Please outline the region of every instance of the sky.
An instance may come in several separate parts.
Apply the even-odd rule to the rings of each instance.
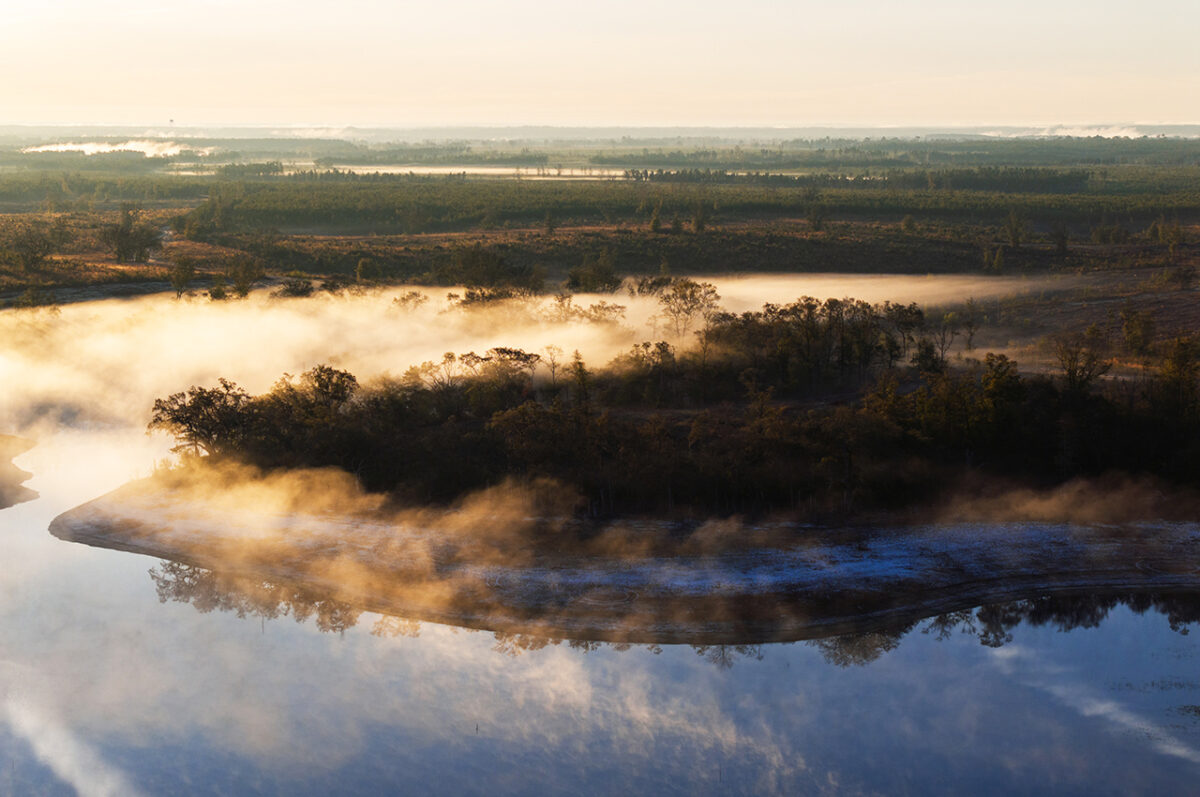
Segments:
[[[414,126],[454,125],[789,126],[838,125],[1030,125],[1200,122],[1200,4],[1192,0],[1010,0],[1001,4],[940,0],[845,0],[841,2],[668,0],[608,0],[603,3],[473,0],[321,0],[7,0],[0,19],[0,124],[214,125],[218,124]]]

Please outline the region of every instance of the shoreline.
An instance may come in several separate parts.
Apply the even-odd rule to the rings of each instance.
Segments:
[[[571,554],[549,551],[519,553],[463,544],[461,534],[418,523],[381,521],[377,516],[318,513],[228,511],[138,482],[59,515],[48,530],[59,539],[174,561],[237,579],[286,584],[370,611],[486,630],[612,642],[701,644],[796,641],[874,629],[985,604],[1036,596],[1126,590],[1174,592],[1200,590],[1200,524],[1151,522],[1117,526],[1032,522],[887,525],[871,529],[794,527],[788,544],[677,553]],[[478,518],[481,533],[506,518]]]
[[[36,446],[33,441],[18,437],[0,434],[0,510],[31,500],[39,496],[37,492],[23,486],[24,482],[33,475],[16,466],[12,460]]]

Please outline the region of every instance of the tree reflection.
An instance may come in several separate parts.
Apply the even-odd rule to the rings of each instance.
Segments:
[[[828,662],[838,667],[863,666],[877,660],[884,654],[897,648],[902,638],[911,630],[911,626],[895,631],[877,631],[860,634],[844,635],[815,640],[811,642]]]
[[[31,448],[34,443],[20,438],[0,434],[0,509],[4,509],[19,503],[31,500],[37,497],[38,493],[23,486],[24,482],[30,478],[31,474],[15,466],[10,460]]]
[[[715,645],[692,645],[697,654],[720,669],[725,670],[731,669],[737,660],[744,658],[759,660],[763,658],[761,645],[738,645],[719,644]]]
[[[1116,607],[1125,606],[1139,615],[1154,611],[1164,616],[1175,633],[1186,634],[1200,619],[1200,593],[1168,592],[1106,592],[1044,595],[921,617],[917,608],[914,615],[899,617],[889,623],[864,617],[861,622],[872,625],[856,632],[822,635],[818,617],[810,627],[798,629],[790,641],[807,641],[828,663],[839,667],[866,666],[898,648],[903,638],[916,629],[941,641],[957,636],[975,637],[982,645],[997,648],[1011,642],[1017,626],[1050,627],[1062,631],[1099,627]],[[289,616],[302,624],[311,618],[321,632],[342,632],[356,625],[364,609],[301,587],[228,575],[181,563],[164,562],[149,571],[160,601],[187,602],[203,613],[217,611],[233,613],[240,617],[280,618]],[[551,617],[535,620],[531,630],[510,628],[467,628],[472,632],[487,631],[494,636],[493,651],[511,658],[565,644],[571,650],[588,654],[603,649],[619,652],[637,648],[657,655],[663,648],[657,643],[579,639],[548,633]],[[759,639],[719,643],[703,639],[690,645],[699,657],[721,670],[729,670],[738,662],[762,660],[765,648]],[[375,637],[420,637],[421,625],[417,619],[381,614],[369,631]],[[665,642],[690,642],[676,631]]]
[[[561,644],[564,639],[517,633],[509,633],[497,631],[493,634],[496,640],[492,650],[514,658],[529,652],[540,650],[548,646]]]
[[[921,633],[934,635],[940,642],[952,637],[957,630],[965,633],[975,633],[975,613],[972,609],[946,613],[930,618]]]
[[[1116,607],[1125,606],[1140,615],[1153,611],[1165,616],[1173,632],[1186,635],[1193,624],[1200,623],[1200,593],[1103,592],[1083,594],[1047,595],[945,613],[926,619],[919,630],[943,642],[957,634],[976,637],[983,646],[998,648],[1012,642],[1014,630],[1023,623],[1033,627],[1051,627],[1063,632],[1099,627]],[[809,641],[828,662],[840,667],[859,666],[871,663],[899,646],[900,640],[919,624],[912,623],[892,629],[848,634]]]
[[[218,574],[213,571],[176,562],[165,562],[149,570],[160,602],[174,601],[191,604],[203,614],[215,610],[234,613],[241,618],[252,616],[270,619],[291,615],[300,624],[314,617],[316,627],[323,632],[343,632],[356,624],[361,611],[343,602],[316,595],[310,591],[289,586]]]
[[[415,620],[387,615],[381,615],[372,628],[371,635],[383,638],[400,637],[415,638],[420,636],[420,622]]]

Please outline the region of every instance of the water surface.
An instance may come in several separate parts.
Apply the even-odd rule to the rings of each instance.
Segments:
[[[457,794],[666,792],[671,793],[1187,793],[1200,775],[1200,696],[1193,596],[1140,596],[1131,606],[1110,596],[992,607],[839,637],[784,644],[608,644],[457,627],[377,614],[277,586],[239,585],[148,557],[63,542],[46,532],[54,517],[150,471],[171,443],[143,433],[153,399],[224,375],[260,391],[281,375],[328,362],[366,376],[402,370],[422,359],[496,345],[579,347],[597,364],[645,334],[646,309],[630,301],[629,331],[550,327],[543,320],[455,316],[432,303],[414,315],[395,312],[386,293],[351,302],[329,298],[275,304],[263,297],[225,307],[160,297],[65,306],[59,315],[0,313],[1,431],[38,440],[14,465],[31,474],[17,504],[0,511],[0,794],[370,794],[411,791]],[[740,280],[721,284],[732,309],[817,290],[798,278],[773,288]],[[864,286],[842,282],[827,287],[843,295]],[[932,281],[910,284],[918,290],[949,285]],[[981,285],[952,285],[959,295]]]
[[[1200,773],[1200,684],[1197,667],[1196,596],[1138,597],[1132,607],[1112,596],[1023,603],[972,610],[901,627],[801,643],[769,645],[611,645],[455,628],[321,604],[320,596],[265,597],[155,559],[62,542],[45,533],[51,519],[95,491],[125,480],[119,469],[84,471],[109,441],[99,434],[89,448],[78,435],[62,450],[51,440],[18,458],[39,497],[0,512],[0,750],[6,763],[0,790],[15,793],[371,794],[399,788],[447,793],[609,793],[626,790],[684,793],[1006,793],[1052,789],[1069,793],[1186,792]]]

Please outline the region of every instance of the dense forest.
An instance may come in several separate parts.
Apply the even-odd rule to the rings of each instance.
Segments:
[[[155,174],[73,172],[19,172],[0,175],[0,206],[9,206],[15,210],[88,211],[100,206],[131,202],[151,204],[174,202],[197,202],[207,197],[209,192],[207,181],[201,178]]]
[[[766,146],[615,147],[592,156],[590,161],[599,165],[628,166],[639,168],[698,168],[752,170],[777,169],[878,167],[1049,166],[1094,166],[1130,164],[1181,166],[1199,164],[1197,141],[1185,138],[1119,137],[1038,137],[930,136],[923,138],[902,138],[793,140]]]
[[[240,183],[214,188],[206,202],[176,222],[179,232],[201,239],[216,232],[278,228],[418,233],[521,225],[542,226],[549,215],[557,224],[635,223],[668,230],[673,217],[695,226],[742,219],[866,217],[897,220],[909,214],[917,219],[1000,224],[1011,212],[1043,224],[1059,222],[1094,226],[1112,221],[1144,225],[1160,216],[1200,218],[1200,191],[1195,190],[1129,192],[1110,190],[1080,190],[1092,181],[1076,172],[971,171],[963,172],[914,172],[861,180],[825,175],[801,178],[739,176],[722,180],[683,179],[687,174],[673,173],[675,179],[659,178],[585,181],[472,180],[450,176],[301,174],[261,183]]]
[[[628,180],[658,183],[736,184],[830,188],[867,187],[881,189],[917,190],[924,189],[995,191],[1010,193],[1081,193],[1089,189],[1092,174],[1083,169],[984,168],[889,171],[864,176],[830,173],[799,175],[764,172],[737,172],[707,169],[649,170],[627,169],[623,175]]]

